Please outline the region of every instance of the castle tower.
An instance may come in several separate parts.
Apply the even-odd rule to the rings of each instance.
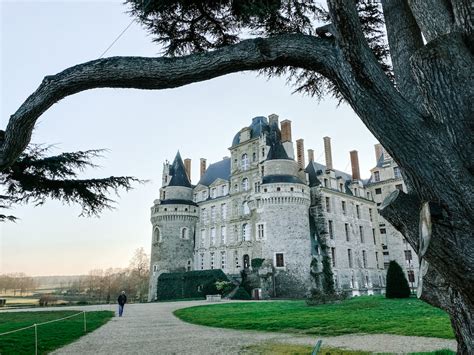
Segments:
[[[193,192],[191,183],[179,152],[178,152],[172,164],[165,162],[163,170],[163,184],[160,190],[160,199],[155,201],[151,210],[152,236],[149,294],[148,298],[150,302],[156,299],[158,275],[165,272],[174,272],[191,271],[193,263],[193,256],[195,227],[199,214],[198,206],[192,200]]]
[[[283,133],[279,132],[278,126],[271,125],[267,143],[270,148],[264,165],[261,191],[261,220],[265,221],[265,237],[262,241],[262,257],[273,261],[273,296],[280,297],[302,297],[306,296],[311,287],[310,267],[311,263],[311,243],[309,231],[309,217],[310,195],[309,188],[306,182],[306,175],[297,162],[288,153],[283,141]]]

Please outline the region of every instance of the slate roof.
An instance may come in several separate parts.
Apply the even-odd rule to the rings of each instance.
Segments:
[[[179,151],[178,151],[174,160],[172,164],[169,169],[169,173],[172,177],[168,185],[169,186],[175,186],[192,187],[188,177],[185,170],[184,164],[180,155]]]
[[[290,175],[269,175],[262,178],[262,186],[263,184],[276,183],[293,183],[306,184],[297,177]]]
[[[309,176],[309,183],[310,187],[321,185],[321,182],[318,177],[320,175],[326,170],[326,166],[322,164],[315,162],[310,162],[307,166],[305,170]],[[345,193],[352,195],[352,191],[348,188],[352,180],[352,175],[338,170],[334,170],[336,177],[342,177],[345,181]]]
[[[198,183],[199,184],[207,186],[211,185],[215,180],[219,178],[229,181],[231,173],[231,158],[225,158],[218,162],[209,165],[205,173],[201,178]]]
[[[269,129],[269,125],[266,117],[262,116],[257,116],[252,119],[252,123],[249,127],[251,131],[250,135],[250,139],[259,137],[264,131],[268,131]],[[234,146],[240,144],[240,132],[238,132],[234,137],[232,142],[232,146]]]

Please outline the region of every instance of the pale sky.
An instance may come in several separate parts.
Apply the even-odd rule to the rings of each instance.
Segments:
[[[293,141],[303,137],[306,149],[314,148],[316,160],[324,164],[322,136],[331,136],[334,168],[350,172],[349,150],[358,149],[362,176],[367,177],[375,162],[374,146],[376,140],[349,107],[328,99],[319,103],[315,99],[291,94],[292,89],[285,85],[285,79],[267,79],[252,72],[235,74],[171,90],[153,91],[115,89],[97,89],[70,96],[48,110],[39,120],[32,139],[34,143],[56,144],[54,153],[99,148],[110,150],[105,158],[97,161],[102,168],[88,171],[87,176],[131,175],[151,181],[117,197],[116,209],[104,212],[99,218],[78,217],[81,208],[50,201],[41,207],[25,206],[9,211],[21,219],[16,223],[0,224],[0,273],[23,272],[32,275],[60,275],[83,274],[94,268],[125,267],[136,248],[143,247],[149,254],[151,241],[150,206],[158,196],[164,159],[172,160],[179,149],[183,158],[192,158],[192,182],[197,183],[199,171],[199,158],[204,157],[210,164],[229,154],[227,150],[236,132],[251,123],[252,117],[274,113],[292,121]],[[131,20],[122,1],[0,1],[1,30],[0,129],[5,129],[8,118],[38,86],[44,76],[54,74],[72,65],[98,58]],[[133,55],[138,56],[156,56],[160,51],[138,24],[134,23],[105,56]]]

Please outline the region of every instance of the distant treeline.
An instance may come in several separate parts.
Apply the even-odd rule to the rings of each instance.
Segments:
[[[37,283],[35,279],[23,273],[12,273],[10,274],[0,274],[0,291],[2,294],[11,293],[15,296],[22,296],[27,292],[35,290],[37,287]]]

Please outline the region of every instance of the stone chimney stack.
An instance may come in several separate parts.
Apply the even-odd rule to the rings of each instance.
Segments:
[[[298,165],[303,169],[305,168],[305,159],[304,140],[302,139],[297,139],[296,142],[296,152]]]
[[[360,172],[358,156],[358,151],[356,150],[352,150],[354,151],[350,151],[350,156],[352,171],[352,180],[360,180]]]
[[[282,143],[287,142],[292,142],[291,123],[291,121],[289,120],[283,120],[281,123],[281,137]]]
[[[331,138],[327,136],[325,137],[323,137],[324,143],[325,156],[326,164],[326,169],[329,170],[333,170],[332,156],[331,147]]]
[[[268,117],[269,121],[269,124],[270,126],[274,124],[278,125],[279,116],[275,114],[270,114]]]
[[[206,167],[207,161],[205,158],[200,158],[200,177],[202,178],[206,171],[207,165]]]
[[[186,173],[189,180],[191,181],[191,159],[187,158],[185,159],[184,160],[184,164]]]
[[[384,150],[381,144],[379,143],[374,145],[375,151],[376,160],[376,164],[377,164],[380,157],[383,153]]]
[[[314,162],[314,150],[312,149],[308,149],[308,159],[309,163]]]

